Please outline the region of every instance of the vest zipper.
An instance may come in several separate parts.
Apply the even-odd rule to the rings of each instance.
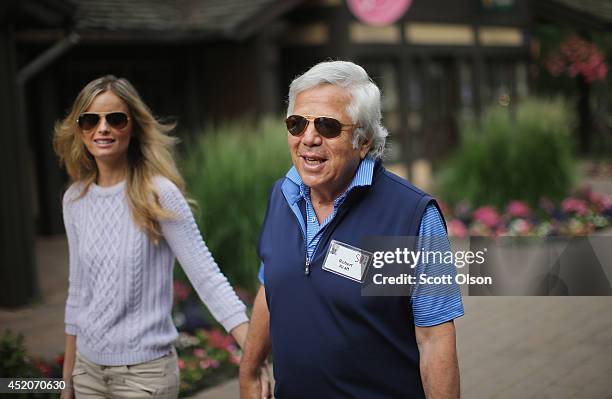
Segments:
[[[294,213],[294,217],[298,223],[299,228],[303,238],[305,254],[305,258],[304,275],[308,277],[310,273],[310,264],[311,260],[309,256],[308,255],[308,245],[305,232],[302,227],[297,216]]]
[[[304,230],[303,230],[298,218],[294,212],[294,216],[298,224],[303,237],[305,252],[305,258],[304,273],[307,278],[311,271],[311,262],[315,255],[320,243],[322,240],[326,230],[328,230],[333,223],[337,221],[341,207],[337,210],[336,215],[332,221],[326,226],[319,233],[321,237],[317,243],[313,251],[312,257],[308,257],[308,245],[306,235]],[[304,222],[307,223],[307,221]]]
[[[312,258],[313,258],[319,245],[320,241],[320,239],[317,243],[313,252],[313,256],[311,257],[308,256],[308,245],[306,235],[299,221],[298,217],[294,214],[294,216],[297,222],[299,227],[302,234],[304,244],[305,254],[305,258],[304,273],[306,277],[308,277],[310,273],[311,269],[310,267]],[[322,235],[325,231],[321,231],[320,234]],[[327,225],[323,230],[327,229]]]
[[[305,269],[305,275],[309,277],[310,271],[310,267],[312,259],[313,259],[322,240],[325,232],[329,227],[331,223],[330,223],[322,229],[319,233],[321,236],[314,249],[311,257],[307,256],[308,252],[305,234],[304,235],[305,248],[306,252]]]

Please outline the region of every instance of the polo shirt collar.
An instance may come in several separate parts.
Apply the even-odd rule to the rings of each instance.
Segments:
[[[282,191],[289,204],[293,205],[301,199],[304,198],[305,193],[309,192],[309,188],[304,184],[295,166],[292,166],[286,174],[286,178],[282,185]],[[347,195],[353,188],[363,186],[369,186],[372,184],[375,161],[369,157],[367,157],[361,161],[356,173],[347,189],[337,200]]]

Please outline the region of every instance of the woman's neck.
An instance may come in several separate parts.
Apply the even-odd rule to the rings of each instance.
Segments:
[[[127,163],[115,164],[111,164],[103,162],[97,162],[98,174],[96,184],[101,187],[109,187],[117,184],[126,179],[127,172]]]

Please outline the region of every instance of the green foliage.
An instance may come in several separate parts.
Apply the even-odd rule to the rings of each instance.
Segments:
[[[474,123],[467,123],[462,130],[462,143],[458,151],[452,156],[441,175],[439,189],[443,199],[452,203],[466,200],[474,206],[487,205],[494,205],[500,208],[505,206],[512,200],[523,200],[535,206],[542,196],[557,201],[568,193],[572,185],[574,169],[570,133],[573,123],[570,110],[562,100],[527,99],[518,105],[514,117],[508,108],[494,107],[485,112],[480,124]]]
[[[9,330],[5,330],[0,340],[0,377],[12,377],[31,375],[33,370],[31,363],[26,355],[26,349],[24,343],[24,338],[22,334],[15,335]]]
[[[263,220],[270,188],[275,181],[284,175],[290,166],[291,161],[287,145],[287,133],[280,117],[274,120],[267,119],[256,125],[243,122],[234,122],[207,129],[187,144],[182,168],[187,184],[189,195],[198,202],[199,209],[196,213],[196,218],[205,240],[217,262],[231,283],[253,292],[257,285],[257,274],[259,263],[256,248],[260,227]]]
[[[30,357],[27,352],[24,342],[24,336],[21,334],[15,334],[6,328],[0,337],[0,377],[5,378],[48,378],[52,377],[57,378],[60,374],[59,364],[55,365],[44,361],[45,360]],[[16,393],[9,396],[12,398],[54,398],[58,395],[54,393]]]

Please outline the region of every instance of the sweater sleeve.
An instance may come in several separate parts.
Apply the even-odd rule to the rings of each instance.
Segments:
[[[75,184],[66,191],[63,200],[63,216],[66,234],[67,235],[69,250],[69,287],[65,310],[65,333],[69,335],[77,335],[78,329],[77,322],[77,318],[83,284],[82,269],[78,255],[78,237],[74,221],[77,220],[75,199],[78,193]]]
[[[161,206],[175,215],[174,219],[160,221],[161,230],[164,237],[199,296],[215,318],[219,321],[228,332],[238,325],[248,321],[245,311],[246,307],[238,297],[226,278],[222,273],[203,240],[188,203],[178,188],[171,182],[164,178],[156,178],[156,184]]]

